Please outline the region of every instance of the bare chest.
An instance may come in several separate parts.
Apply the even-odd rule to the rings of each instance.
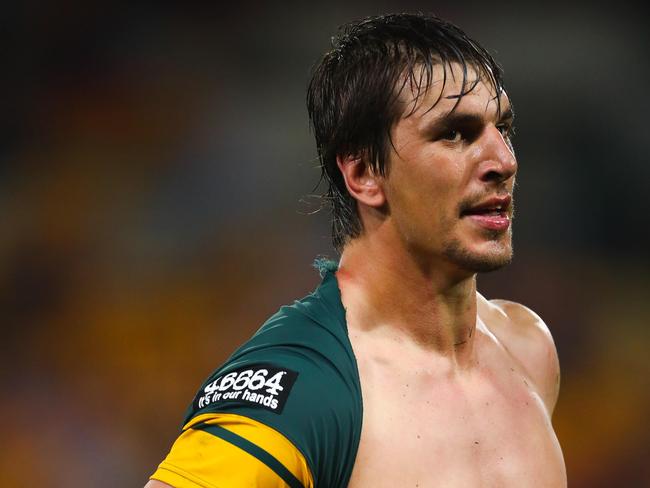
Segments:
[[[359,363],[364,409],[362,436],[350,487],[506,487],[566,487],[562,455],[543,403],[524,376],[504,357],[497,367],[490,365],[479,367],[470,374],[442,373],[435,368],[429,368],[405,358],[400,361],[376,361],[362,356]]]

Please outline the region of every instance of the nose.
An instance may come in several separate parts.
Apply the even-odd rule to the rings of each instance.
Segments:
[[[493,181],[500,183],[506,181],[514,176],[517,170],[517,163],[511,143],[509,141],[496,126],[490,124],[485,130],[480,140],[479,151],[479,176],[482,181],[487,182]]]

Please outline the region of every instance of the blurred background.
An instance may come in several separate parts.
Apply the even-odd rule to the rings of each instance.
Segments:
[[[484,295],[519,300],[536,310],[552,328],[563,368],[562,389],[554,422],[565,455],[570,487],[650,486],[650,380],[649,165],[647,127],[648,31],[640,11],[616,7],[526,7],[402,1],[291,3],[138,3],[65,1],[41,3],[27,1],[3,6],[4,31],[0,149],[0,320],[2,325],[0,486],[143,486],[178,433],[185,409],[204,378],[282,304],[305,295],[320,282],[310,264],[317,255],[335,256],[330,246],[328,213],[316,212],[319,174],[303,101],[310,71],[340,24],[369,15],[394,11],[430,10],[458,24],[492,51],[505,69],[507,86],[517,113],[516,146],[519,162],[514,265],[478,279]]]

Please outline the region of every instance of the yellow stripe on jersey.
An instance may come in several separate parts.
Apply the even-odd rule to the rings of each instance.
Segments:
[[[182,434],[174,444],[166,459],[160,464],[158,469],[150,478],[164,482],[176,488],[217,488],[266,486],[276,488],[286,488],[284,481],[270,468],[253,456],[228,442],[203,431],[190,429]]]
[[[184,428],[186,429],[199,423],[216,424],[248,440],[273,456],[283,465],[302,483],[305,488],[313,488],[313,478],[304,456],[286,437],[274,429],[262,423],[241,415],[231,414],[202,414],[191,420]]]
[[[262,423],[243,416],[233,414],[213,413],[198,416],[190,421],[172,447],[171,451],[151,478],[167,483],[178,488],[202,487],[217,488],[258,486],[283,488],[287,486],[278,473],[255,456],[233,444],[204,430],[191,428],[200,424],[218,426],[255,445],[276,459],[306,488],[313,488],[313,479],[304,457],[296,447],[280,433]]]

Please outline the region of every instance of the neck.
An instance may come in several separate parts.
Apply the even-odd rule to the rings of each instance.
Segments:
[[[389,247],[382,244],[382,240],[360,236],[346,245],[342,254],[337,277],[349,323],[367,332],[382,334],[399,341],[410,340],[420,347],[433,350],[456,361],[460,365],[469,364],[472,357],[476,324],[476,285],[475,274],[461,273],[444,261],[425,263],[398,246]]]

